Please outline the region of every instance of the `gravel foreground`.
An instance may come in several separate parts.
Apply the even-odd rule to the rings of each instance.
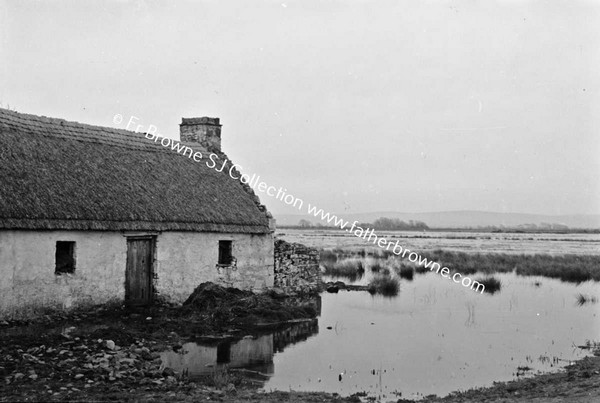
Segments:
[[[154,384],[134,387],[105,384],[98,384],[84,390],[71,389],[64,392],[59,385],[54,385],[58,392],[48,393],[46,388],[53,387],[46,383],[42,386],[34,380],[25,383],[21,386],[8,389],[3,384],[1,401],[84,401],[107,402],[117,401],[138,402],[198,402],[202,401],[213,402],[262,402],[266,403],[287,402],[354,402],[367,401],[356,396],[344,397],[323,393],[289,392],[279,392],[261,393],[245,387],[238,388],[231,387],[220,390],[213,387],[191,383],[168,383],[161,385]],[[586,358],[568,367],[564,372],[552,374],[540,375],[528,379],[498,384],[490,388],[477,389],[462,393],[453,394],[445,398],[427,397],[420,402],[591,402],[600,402],[600,356]],[[410,402],[410,400],[387,399],[383,402]]]

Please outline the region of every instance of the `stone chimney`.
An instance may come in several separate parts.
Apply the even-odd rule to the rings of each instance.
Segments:
[[[182,118],[182,122],[180,125],[180,141],[185,142],[198,143],[208,149],[215,149],[219,151],[221,150],[221,125],[218,118],[204,117],[198,118]]]

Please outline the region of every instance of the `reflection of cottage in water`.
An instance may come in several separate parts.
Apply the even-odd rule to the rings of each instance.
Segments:
[[[179,352],[169,351],[162,353],[161,358],[164,366],[172,368],[179,372],[186,372],[192,378],[199,376],[210,374],[219,369],[243,369],[251,371],[257,375],[263,375],[264,380],[274,373],[273,357],[275,353],[283,351],[285,347],[305,340],[318,333],[318,323],[317,320],[299,323],[282,330],[255,338],[246,338],[235,341],[228,340],[215,345],[203,345],[195,343],[185,343]]]

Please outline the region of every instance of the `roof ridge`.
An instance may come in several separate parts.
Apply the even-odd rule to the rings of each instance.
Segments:
[[[137,150],[142,149],[155,152],[173,152],[155,141],[150,141],[144,137],[145,133],[123,129],[119,129],[105,126],[93,125],[62,119],[23,113],[0,108],[0,129],[4,128],[19,131],[27,131],[33,134],[57,138],[62,138],[92,143],[113,145],[125,148]],[[202,152],[207,152],[207,149],[196,143],[183,142],[171,137],[165,137]]]

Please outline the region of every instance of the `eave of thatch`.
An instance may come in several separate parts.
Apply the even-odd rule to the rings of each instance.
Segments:
[[[204,162],[197,162],[154,143],[138,133],[18,113],[0,108],[0,228],[12,229],[95,230],[202,231],[221,232],[268,233],[269,229],[267,214],[250,188],[229,177],[226,170],[219,172],[207,167]],[[198,145],[192,145],[195,150],[207,153]],[[226,155],[218,154],[221,160],[227,159]]]

